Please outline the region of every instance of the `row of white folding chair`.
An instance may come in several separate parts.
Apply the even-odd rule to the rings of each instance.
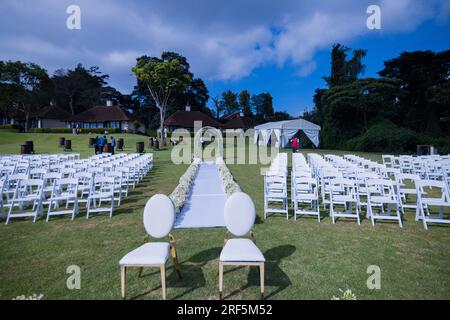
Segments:
[[[423,220],[425,229],[427,229],[427,222],[450,223],[450,220],[444,218],[444,208],[449,207],[450,205],[449,185],[446,174],[444,174],[443,181],[436,181],[436,176],[431,176],[435,179],[422,179],[423,175],[411,173],[400,173],[400,169],[392,168],[386,168],[395,174],[395,185],[397,206],[399,207],[402,213],[404,213],[406,208],[416,209],[416,220]],[[431,217],[430,210],[429,209],[432,205],[440,209],[438,217]],[[435,163],[440,164],[439,155],[430,160]],[[408,196],[415,196],[415,203],[408,202]],[[412,172],[418,172],[414,168],[414,162],[419,161],[420,160],[413,160],[413,168]],[[438,193],[438,197],[432,195]],[[421,199],[424,199],[421,205]],[[425,190],[426,186],[429,190]],[[416,158],[418,159],[423,160],[422,158]],[[427,173],[425,176],[428,177]]]
[[[327,167],[323,165],[318,172],[323,206],[330,205],[330,215],[334,223],[336,218],[341,217],[352,218],[356,218],[359,225],[361,208],[364,204],[367,208],[367,217],[371,218],[373,225],[377,219],[398,220],[401,227],[402,225],[398,210],[399,206],[396,197],[392,181],[383,179],[379,179],[377,173],[369,171],[358,171],[352,172],[352,167],[348,166],[344,163],[345,159],[333,155],[326,158],[332,162],[341,164],[341,168],[347,168],[340,171],[334,167]],[[394,216],[391,215],[391,207],[395,200],[396,211]],[[344,205],[344,211],[335,211],[335,205]],[[381,213],[374,211],[374,207],[380,207]],[[346,179],[342,177],[343,173],[349,178]],[[386,215],[384,205],[388,206]],[[365,163],[360,161],[356,161],[353,163]],[[351,159],[351,157],[346,157],[346,159]]]
[[[417,212],[416,220],[422,220],[425,229],[428,230],[428,223],[450,224],[450,219],[444,217],[444,212],[445,208],[450,208],[450,192],[448,184],[444,181],[430,180],[418,180],[416,183],[416,190],[418,198],[417,203]],[[434,208],[438,208],[439,212],[437,216],[434,216]]]
[[[285,214],[288,219],[288,210],[287,187],[287,153],[279,153],[272,161],[269,169],[264,176],[264,217],[265,219],[269,213],[278,213]]]
[[[109,211],[111,216],[115,200],[120,205],[123,193],[126,197],[128,194],[128,182],[134,183],[136,179],[128,179],[130,168],[126,167],[120,167],[117,172],[103,172],[97,175],[95,181],[90,185],[90,181],[94,175],[88,173],[78,172],[79,173],[72,172],[80,182],[80,198],[77,202],[83,201],[86,202],[89,207],[87,217],[92,212],[96,212],[100,210],[96,207],[96,203],[94,199],[100,199],[98,202],[107,201],[111,198],[105,196],[105,185],[106,183],[103,178],[112,178],[114,182],[114,187],[112,193],[112,200],[111,207],[101,211]],[[51,172],[44,174],[43,179],[44,183],[43,188],[43,195],[42,204],[49,204],[54,188],[63,177],[61,172]],[[2,189],[2,194],[6,193],[7,202],[10,202],[9,195],[13,192],[16,181],[28,179],[28,175],[23,174],[10,177],[13,179],[9,179],[9,184],[13,184],[4,193]],[[139,178],[141,173],[150,170],[152,157],[147,155],[146,160],[144,170],[139,169]],[[127,177],[127,182],[126,183],[121,180],[123,176]],[[43,170],[38,172],[33,172],[36,174],[43,174]],[[75,202],[73,199],[69,199],[67,203]],[[46,199],[46,194],[50,194],[50,198]],[[87,196],[86,200],[82,200],[85,195]],[[97,191],[98,187],[101,191],[101,194]],[[133,162],[129,165],[135,165]],[[8,182],[6,178],[4,183]],[[2,206],[3,204],[3,196],[2,198]],[[90,208],[94,205],[94,209]]]
[[[44,180],[40,179],[22,179],[18,180],[12,197],[7,203],[3,203],[2,197],[2,208],[7,207],[9,208],[8,214],[6,218],[6,224],[8,224],[11,218],[28,217],[32,216],[35,223],[38,215],[43,215],[43,206],[48,204],[47,221],[51,215],[61,215],[70,214],[73,218],[79,211],[79,198],[78,190],[79,180],[76,178],[62,178],[64,179],[55,180],[49,197],[44,196]],[[115,177],[101,177],[92,178],[88,196],[86,200],[87,205],[87,219],[92,213],[101,212],[109,212],[111,218],[114,210],[115,195],[116,181]],[[58,210],[61,202],[65,202],[66,210]],[[101,206],[105,202],[109,203],[109,206]],[[16,206],[18,208],[18,212],[13,211]],[[72,204],[72,209],[67,208]]]

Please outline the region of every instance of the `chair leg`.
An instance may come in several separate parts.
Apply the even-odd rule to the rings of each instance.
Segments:
[[[261,263],[259,267],[260,271],[260,277],[261,293],[261,299],[264,299],[264,275],[265,267],[264,263]]]
[[[125,299],[125,290],[126,272],[126,268],[125,266],[121,266],[121,298],[124,299]]]
[[[182,280],[181,270],[180,265],[177,258],[176,249],[174,245],[172,243],[170,250],[171,258],[172,256],[172,261],[174,265],[175,270],[180,280],[181,278]]]
[[[162,293],[163,300],[166,300],[167,297],[165,296],[167,295],[166,290],[166,282],[165,269],[165,265],[161,265],[160,267],[161,275]]]
[[[222,300],[223,284],[223,263],[221,262],[219,262],[219,299]]]

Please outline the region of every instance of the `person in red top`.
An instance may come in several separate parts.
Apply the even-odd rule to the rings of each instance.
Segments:
[[[294,153],[297,151],[298,146],[298,142],[296,137],[295,136],[292,140],[291,145],[293,154]]]

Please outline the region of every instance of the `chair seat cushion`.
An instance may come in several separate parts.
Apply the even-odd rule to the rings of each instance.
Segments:
[[[249,239],[229,239],[225,245],[220,255],[220,261],[227,262],[264,262],[265,258],[257,246]]]
[[[147,243],[143,245],[125,255],[120,261],[119,264],[123,266],[135,266],[158,265],[165,264],[168,258],[170,245],[167,243]]]

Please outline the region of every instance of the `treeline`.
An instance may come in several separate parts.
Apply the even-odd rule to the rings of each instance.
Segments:
[[[55,105],[73,115],[80,113],[96,105],[105,105],[107,100],[111,100],[114,104],[132,112],[135,117],[141,119],[146,127],[154,129],[160,126],[160,113],[155,102],[150,93],[148,83],[137,77],[136,84],[131,94],[123,94],[118,90],[108,84],[109,75],[102,73],[97,66],[87,67],[79,64],[72,69],[58,69],[50,76],[45,69],[34,63],[27,63],[19,61],[0,61],[0,116],[18,117],[25,120],[25,128],[27,132],[30,117],[40,109],[51,104]],[[167,75],[169,80],[178,81],[183,78],[188,79],[185,86],[175,86],[171,92],[165,113],[166,117],[178,110],[184,110],[187,104],[194,110],[203,112],[215,117],[219,117],[225,114],[236,112],[243,112],[246,116],[255,117],[260,121],[283,120],[289,117],[286,112],[274,112],[271,93],[251,95],[249,91],[244,90],[238,94],[228,91],[224,92],[221,96],[213,98],[211,109],[207,105],[210,98],[208,89],[201,78],[195,77],[186,58],[178,53],[164,51],[160,57],[144,56],[136,58],[137,65],[153,65],[161,67],[168,66],[164,63],[176,63],[177,76],[165,74],[161,69],[157,81],[163,81]]]
[[[286,112],[274,110],[273,99],[270,93],[251,94],[248,90],[243,90],[237,94],[229,89],[220,95],[212,98],[216,118],[220,117],[224,114],[228,114],[236,112],[242,112],[247,117],[253,117],[261,122],[266,121],[278,121],[290,119],[290,115]]]
[[[384,62],[384,68],[378,72],[379,78],[361,78],[365,68],[363,61],[366,54],[366,50],[355,50],[351,53],[349,49],[337,43],[331,51],[331,75],[324,78],[328,87],[316,89],[314,97],[315,106],[313,110],[305,114],[305,118],[321,126],[321,144],[322,148],[362,151],[395,152],[414,152],[419,144],[435,145],[440,153],[450,153],[450,51],[437,52],[427,51],[404,52],[400,56]]]

